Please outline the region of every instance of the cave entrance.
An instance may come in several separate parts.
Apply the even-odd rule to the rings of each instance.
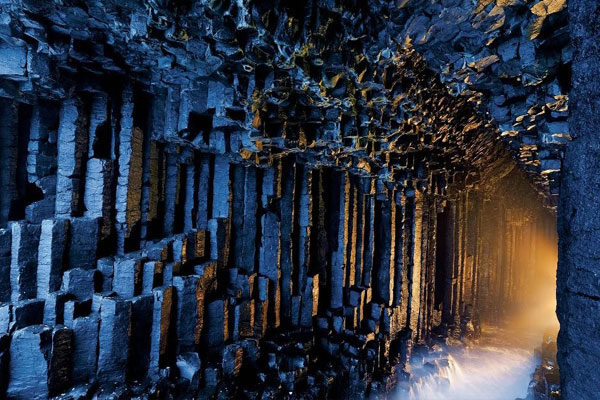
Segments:
[[[558,398],[559,380],[556,359],[556,338],[559,326],[556,316],[556,284],[557,250],[556,216],[554,211],[533,187],[525,174],[515,167],[500,175],[483,179],[481,184],[458,191],[438,208],[436,223],[436,251],[433,290],[434,320],[432,343],[441,338],[443,351],[422,354],[414,349],[411,363],[413,382],[409,398],[420,399],[540,398],[545,399]]]

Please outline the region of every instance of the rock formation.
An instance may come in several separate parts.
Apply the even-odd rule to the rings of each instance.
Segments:
[[[400,377],[413,345],[425,344],[433,337],[460,337],[465,312],[497,320],[504,306],[514,303],[527,276],[526,254],[512,254],[517,242],[527,243],[534,255],[535,233],[551,236],[562,156],[570,135],[566,118],[572,54],[565,0],[334,1],[174,0],[0,0],[0,302],[0,391],[10,398],[42,398],[64,394],[64,398],[154,396],[216,398],[357,398],[387,393]]]

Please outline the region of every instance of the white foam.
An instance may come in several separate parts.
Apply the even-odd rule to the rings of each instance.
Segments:
[[[448,354],[440,353],[439,357],[424,361],[434,364],[437,368],[419,366],[412,371],[414,380],[410,387],[409,400],[434,400],[438,399],[449,400],[512,400],[526,397],[531,377],[537,363],[533,352],[523,349],[486,346],[471,348],[458,348],[449,350]],[[427,369],[435,371],[427,373]]]

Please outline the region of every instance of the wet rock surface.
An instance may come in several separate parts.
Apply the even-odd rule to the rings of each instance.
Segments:
[[[561,1],[411,1],[362,3],[350,1],[77,1],[0,1],[0,301],[0,388],[8,397],[23,398],[28,393],[65,398],[274,398],[358,398],[384,395],[406,377],[402,369],[414,344],[425,345],[432,336],[476,336],[477,314],[499,296],[516,290],[516,286],[489,293],[479,289],[479,278],[495,281],[498,270],[473,261],[494,256],[476,244],[478,234],[490,236],[484,216],[472,211],[484,205],[498,215],[510,214],[510,201],[491,205],[482,186],[516,173],[515,164],[528,172],[536,190],[514,190],[514,195],[554,207],[563,146],[570,136],[566,122],[570,46],[564,35],[566,9]],[[532,213],[530,221],[541,230],[546,216]],[[437,243],[450,249],[446,255],[435,251]]]

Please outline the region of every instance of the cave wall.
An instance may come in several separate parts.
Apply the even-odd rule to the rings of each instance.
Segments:
[[[501,275],[510,264],[490,254],[496,248],[477,239],[494,222],[510,226],[510,202],[492,200],[481,185],[495,175],[507,176],[517,163],[548,172],[530,196],[551,205],[554,188],[551,183],[563,138],[545,146],[532,130],[524,160],[520,138],[513,152],[506,148],[496,122],[479,107],[482,97],[474,91],[451,90],[423,55],[404,39],[416,15],[432,11],[404,3],[309,2],[300,7],[291,2],[43,1],[1,1],[0,88],[0,276],[0,390],[17,399],[36,392],[40,398],[74,389],[75,397],[89,394],[129,396],[142,393],[181,396],[269,397],[292,391],[303,397],[357,397],[385,392],[405,376],[404,363],[413,348],[439,337],[460,341],[469,303],[483,319],[498,320],[503,306],[509,304]],[[502,90],[522,89],[504,105],[516,116],[541,102],[552,105],[532,113],[529,122],[563,121],[566,100],[556,91],[514,80]],[[507,6],[507,13],[527,26],[537,17],[528,8]],[[501,16],[489,1],[476,14],[490,22]],[[502,64],[481,54],[484,64],[467,68],[487,72]],[[528,153],[538,140],[551,169]],[[539,41],[529,68],[547,58]],[[472,20],[463,27],[472,37],[483,29]],[[498,27],[505,40],[522,31]],[[473,3],[456,1],[454,7],[469,9]],[[493,208],[494,221],[486,221],[486,208]],[[547,79],[558,79],[553,63]],[[496,289],[484,292],[488,281],[497,283]],[[507,64],[519,64],[517,56],[506,59]]]
[[[559,337],[559,360],[564,399],[595,398],[600,390],[600,377],[597,367],[600,356],[597,344],[600,339],[598,316],[600,305],[600,295],[598,277],[598,238],[597,231],[600,222],[597,210],[596,194],[600,183],[593,169],[598,163],[598,151],[597,128],[599,121],[598,81],[597,74],[600,57],[597,47],[599,36],[597,15],[598,5],[576,0],[569,2],[570,32],[574,47],[572,77],[570,124],[574,137],[567,147],[565,157],[558,214],[559,236],[559,264],[557,280],[558,284],[557,296],[558,304],[557,312],[561,325]]]

